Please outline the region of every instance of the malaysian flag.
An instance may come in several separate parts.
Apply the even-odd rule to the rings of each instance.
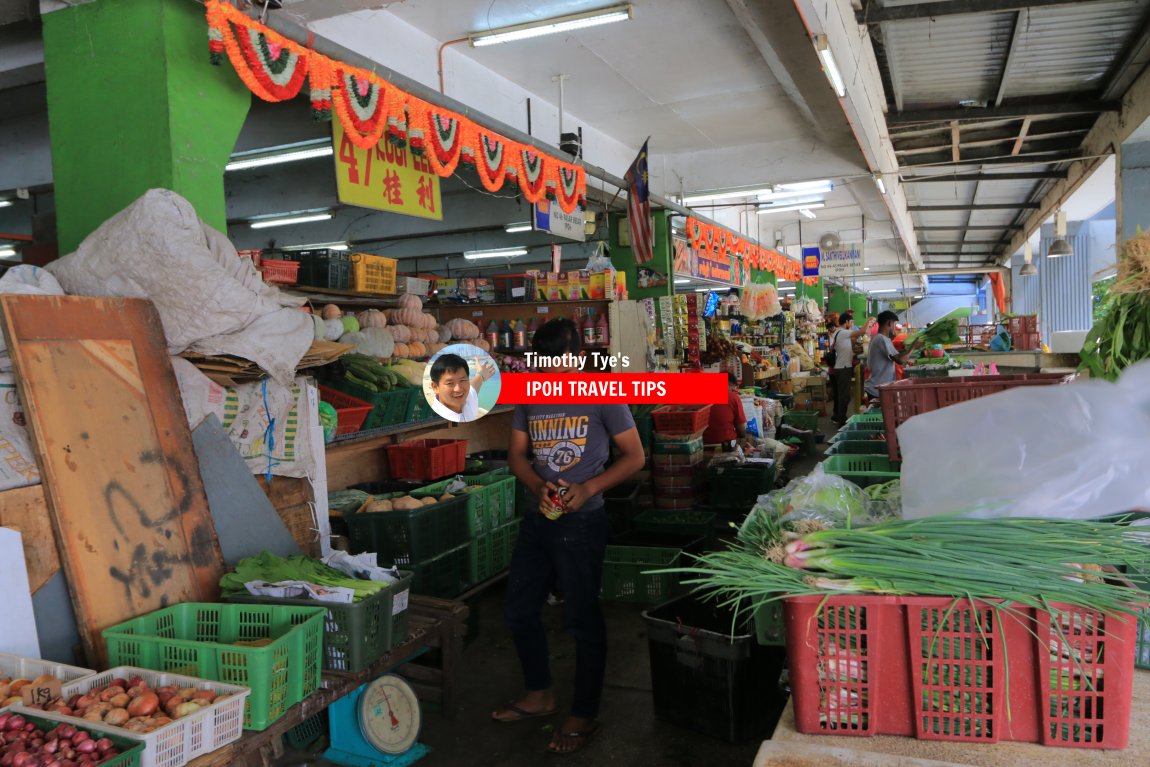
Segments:
[[[635,262],[639,264],[646,263],[653,259],[653,236],[650,209],[648,181],[648,143],[646,140],[639,153],[625,175],[629,193],[628,210],[628,219],[631,247]]]

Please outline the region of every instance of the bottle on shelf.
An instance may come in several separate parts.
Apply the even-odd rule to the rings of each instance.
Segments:
[[[584,346],[590,346],[595,345],[595,326],[590,313],[584,315],[580,323],[580,327]]]
[[[513,348],[516,350],[523,350],[527,348],[527,327],[520,318],[514,321],[513,330]]]
[[[538,318],[533,316],[527,326],[526,331],[526,339],[525,348],[531,348],[533,343],[534,336],[539,326]]]
[[[494,319],[492,320],[487,327],[485,333],[485,339],[490,346],[492,350],[498,348],[499,344],[499,329]]]
[[[498,339],[499,341],[498,348],[507,350],[512,348],[513,344],[513,333],[511,325],[508,320],[504,320],[499,328]]]
[[[605,347],[609,345],[610,338],[609,331],[609,324],[607,319],[606,312],[601,312],[595,321],[594,328],[594,344]]]

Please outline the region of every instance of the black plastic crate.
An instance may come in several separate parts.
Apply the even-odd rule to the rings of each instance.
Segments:
[[[774,488],[776,475],[775,463],[763,464],[727,465],[721,464],[708,467],[709,504],[715,508],[737,510],[747,512],[753,507],[758,497],[769,492]]]
[[[779,678],[785,663],[785,648],[761,646],[757,643],[753,626],[748,625],[746,616],[734,623],[735,631],[732,635],[732,611],[707,602],[694,595],[686,595],[642,613],[647,630],[655,714],[661,720],[733,743],[769,738],[786,704],[786,694],[779,686]]]
[[[345,290],[350,288],[351,263],[349,253],[325,249],[315,249],[295,252],[293,255],[300,261],[298,284],[315,287]]]
[[[380,566],[389,567],[393,565],[416,572],[413,589],[417,591],[420,578],[419,569],[423,563],[457,547],[469,547],[467,496],[461,496],[416,509],[403,511],[368,512],[362,511],[343,517],[348,526],[352,553],[375,552]]]
[[[620,546],[666,548],[678,549],[689,554],[698,554],[705,550],[706,538],[700,535],[665,532],[656,532],[637,530],[633,530],[621,535],[611,537],[609,545]]]
[[[621,484],[605,492],[603,496],[611,535],[620,535],[630,530],[633,517],[638,513],[638,497],[641,486],[639,482],[628,481]]]
[[[470,580],[470,544],[466,543],[461,546],[429,559],[424,560],[414,565],[414,579],[412,583],[412,591],[419,594],[446,599],[454,599],[473,585]]]

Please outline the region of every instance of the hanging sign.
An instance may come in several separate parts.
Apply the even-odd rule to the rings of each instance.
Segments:
[[[577,208],[573,213],[564,212],[559,205],[547,200],[541,200],[533,206],[534,216],[534,229],[544,231],[563,238],[581,242],[586,240],[583,212]]]
[[[434,172],[425,156],[413,155],[408,148],[401,148],[384,137],[371,149],[363,149],[357,146],[345,132],[341,122],[333,121],[333,140],[338,198],[342,203],[422,218],[442,220],[443,216],[439,176]]]
[[[817,247],[803,247],[802,252],[803,278],[813,277],[817,278],[820,273],[820,249]]]
[[[739,260],[729,254],[717,255],[712,252],[691,247],[685,240],[674,239],[674,274],[678,276],[698,278],[737,286],[743,284],[743,275]]]
[[[819,267],[820,273],[823,277],[847,277],[859,274],[863,271],[863,260],[861,248],[856,244],[844,244],[837,250],[821,250]]]

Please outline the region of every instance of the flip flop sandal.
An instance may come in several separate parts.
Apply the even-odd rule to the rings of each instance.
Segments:
[[[547,711],[533,712],[522,709],[513,702],[510,702],[497,712],[510,712],[516,715],[514,718],[502,718],[492,715],[492,721],[499,723],[507,723],[516,722],[526,719],[553,716],[558,710],[554,708]]]
[[[598,722],[594,722],[590,728],[585,731],[564,732],[560,731],[555,734],[559,737],[576,738],[576,744],[573,749],[567,750],[560,750],[549,744],[547,748],[548,753],[561,756],[577,753],[587,746],[591,740],[602,727]]]

